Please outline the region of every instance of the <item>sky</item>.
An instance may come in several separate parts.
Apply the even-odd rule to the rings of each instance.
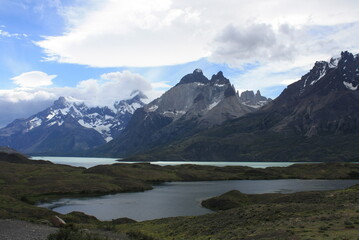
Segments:
[[[17,118],[26,118],[48,107],[60,96],[70,96],[83,101],[90,106],[111,106],[115,101],[129,98],[133,90],[141,90],[152,100],[179,82],[182,77],[197,68],[201,69],[208,78],[221,70],[239,92],[246,90],[260,90],[263,96],[276,98],[287,85],[294,82],[311,69],[316,61],[327,60],[345,50],[359,54],[359,0],[206,0],[77,0],[0,0],[0,128]]]

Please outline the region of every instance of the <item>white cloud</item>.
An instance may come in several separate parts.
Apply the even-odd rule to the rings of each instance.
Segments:
[[[50,92],[42,90],[15,88],[17,89],[9,90],[0,90],[0,102],[6,102],[17,103],[27,101],[36,101],[51,100],[57,97],[56,96],[56,95]]]
[[[141,75],[129,72],[130,71],[125,71],[121,72],[113,72],[104,74],[100,76],[100,79],[91,79],[79,82],[75,88],[67,88],[64,93],[62,93],[62,88],[57,91],[62,94],[66,94],[70,95],[78,99],[84,100],[88,104],[92,106],[110,106],[115,102],[113,101],[129,98],[131,94],[134,90],[139,90],[145,93],[151,94],[152,90],[152,87],[150,82],[144,79]]]
[[[140,90],[152,100],[164,92],[164,89],[160,88],[154,84],[145,79],[141,75],[127,71],[123,71],[121,72],[112,72],[103,74],[97,79],[90,79],[81,81],[74,87],[55,88],[45,89],[48,91],[53,93],[57,96],[70,96],[83,101],[90,106],[112,106],[115,101],[130,98],[131,94],[134,90]]]
[[[9,38],[13,37],[19,39],[25,37],[27,37],[27,34],[11,33],[8,32],[4,30],[0,29],[0,38],[3,37]],[[5,26],[3,25],[0,26],[1,28],[5,28]]]
[[[154,87],[152,88],[159,89],[168,89],[172,87],[171,85],[170,85],[166,82],[153,82],[150,84]]]
[[[0,127],[4,126],[9,123],[15,119],[22,118],[26,118],[50,106],[56,97],[56,95],[52,93],[46,91],[31,89],[21,89],[17,89],[7,90],[0,90]]]
[[[111,0],[97,1],[85,1],[87,5],[63,8],[63,14],[68,24],[66,31],[61,36],[48,36],[36,43],[45,50],[47,60],[71,63],[77,63],[92,66],[106,67],[121,66],[155,66],[175,64],[187,62],[211,55],[211,60],[228,63],[234,65],[243,64],[248,56],[250,61],[261,61],[271,59],[283,60],[287,61],[295,58],[297,53],[308,46],[315,47],[310,41],[321,39],[324,45],[316,45],[319,51],[323,53],[328,50],[328,44],[338,52],[347,47],[347,39],[342,43],[337,41],[335,37],[336,32],[326,32],[321,36],[317,35],[320,28],[309,31],[299,31],[310,29],[310,26],[327,26],[331,27],[355,22],[359,22],[358,14],[359,2],[355,0],[322,0],[312,1],[309,5],[299,1],[277,0],[228,0],[224,1],[210,0],[184,0],[180,1],[168,0],[156,0],[152,1],[140,0]],[[358,29],[353,28],[344,30],[348,33],[359,33]],[[246,47],[255,51],[250,57]],[[239,56],[234,54],[244,54]]]
[[[198,12],[189,7],[183,8],[171,7],[173,3],[169,0],[157,0],[153,1],[139,0],[128,1],[122,0],[117,1],[107,0],[97,4],[96,9],[77,9],[71,8],[66,14],[69,25],[69,30],[61,36],[50,36],[39,42],[37,44],[44,49],[48,59],[71,63],[78,63],[93,66],[105,67],[122,66],[151,66],[177,64],[195,60],[209,53],[201,46],[206,37],[198,34],[201,32],[196,30],[196,26],[201,24],[198,20]]]
[[[46,73],[39,71],[33,71],[29,72],[23,73],[21,75],[11,78],[14,82],[17,85],[24,88],[35,88],[45,86],[49,86],[53,84],[52,81],[58,75],[49,75]]]
[[[236,27],[232,25],[227,26],[216,38],[213,43],[214,49],[210,59],[217,62],[223,62],[236,67],[253,62],[261,62],[270,60],[272,61],[291,60],[295,51],[295,36],[296,30],[287,25],[283,25],[279,26],[278,30],[274,30],[272,25],[264,24],[253,24],[248,26],[238,26]]]
[[[283,63],[284,62],[275,62],[277,61],[268,62],[255,66],[248,70],[234,77],[230,80],[235,86],[238,89],[255,90],[259,89],[263,92],[264,89],[269,88],[276,86],[282,85],[283,86],[294,82],[298,80],[313,67],[314,63],[313,59],[309,56],[301,56],[303,57],[298,57],[295,61]],[[319,56],[319,60],[327,60],[324,56]],[[272,95],[269,97],[277,97]]]

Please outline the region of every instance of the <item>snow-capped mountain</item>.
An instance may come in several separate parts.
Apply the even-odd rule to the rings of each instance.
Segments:
[[[303,93],[307,89],[311,88],[325,77],[333,75],[334,71],[337,76],[333,76],[333,80],[341,79],[335,83],[340,85],[340,87],[344,87],[350,90],[357,90],[359,83],[359,66],[358,68],[359,55],[354,55],[348,52],[344,52],[338,57],[334,57],[328,61],[320,61],[316,62],[314,68],[306,75],[302,77],[303,84],[301,89]]]
[[[219,125],[228,120],[234,119],[251,112],[257,109],[242,104],[238,95],[228,79],[224,77],[222,72],[213,75],[211,79],[207,78],[200,69],[197,69],[183,77],[178,84],[164,93],[161,97],[154,100],[147,105],[137,110],[136,111],[124,132],[117,138],[105,145],[100,147],[94,154],[120,157],[127,156],[134,153],[143,151],[190,136],[200,131]]]
[[[56,144],[61,144],[61,135],[56,136],[55,132],[62,131],[61,134],[66,137],[71,149],[63,149],[63,151],[73,151],[87,149],[91,148],[109,141],[120,134],[126,126],[136,109],[145,105],[141,100],[147,97],[137,90],[132,95],[131,99],[116,102],[112,108],[108,107],[88,107],[83,102],[70,97],[61,97],[50,107],[26,119],[16,120],[4,128],[0,130],[0,145],[9,146],[26,153],[46,153],[50,154],[57,149]],[[88,134],[92,136],[91,139],[85,139]],[[54,141],[54,146],[50,145]],[[68,141],[72,141],[71,145]],[[78,142],[81,138],[81,143]]]

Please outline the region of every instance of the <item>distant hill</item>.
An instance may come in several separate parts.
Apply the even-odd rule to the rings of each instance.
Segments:
[[[15,163],[32,163],[32,161],[27,158],[28,157],[24,155],[11,148],[0,146],[0,161],[10,162]],[[46,161],[41,161],[41,163],[45,162]]]

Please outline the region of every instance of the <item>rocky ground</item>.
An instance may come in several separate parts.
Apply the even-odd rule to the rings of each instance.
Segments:
[[[0,219],[0,239],[3,240],[47,240],[49,235],[58,231],[58,228],[52,227],[45,225],[30,223],[25,221],[17,220],[4,219]],[[82,230],[90,236],[97,236],[93,239],[121,240],[128,240],[128,237],[124,234],[101,230]]]
[[[48,235],[57,231],[57,229],[53,227],[50,227],[46,225],[40,225],[27,222],[18,220],[8,220],[0,219],[0,239],[5,240],[46,240]]]

